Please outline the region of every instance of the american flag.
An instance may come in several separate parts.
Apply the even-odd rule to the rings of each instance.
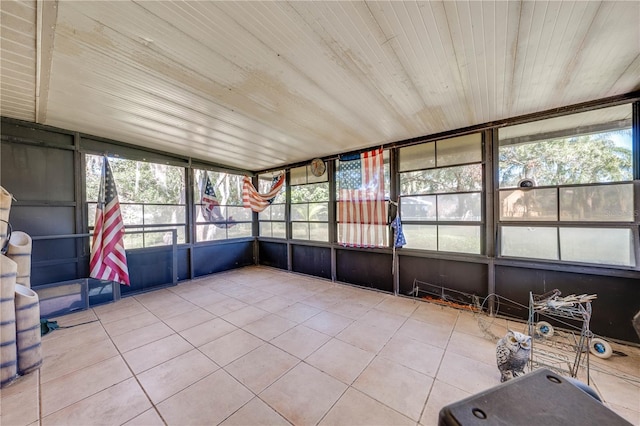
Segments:
[[[338,243],[352,247],[388,247],[387,210],[384,194],[384,161],[382,148],[353,156],[344,156],[340,157],[338,183],[339,191],[337,208],[338,230]]]
[[[256,190],[248,176],[244,176],[243,181],[243,206],[246,208],[250,208],[255,212],[263,212],[273,201],[273,200],[284,185],[284,173],[275,177],[271,189],[265,194],[261,194]]]
[[[201,211],[203,216],[206,221],[211,222],[225,222],[225,217],[222,215],[219,203],[214,189],[211,183],[208,175],[207,174],[203,193],[202,196],[202,202]]]
[[[94,232],[90,260],[90,277],[102,280],[109,280],[130,286],[126,255],[123,242],[124,226],[114,180],[107,158],[103,158],[102,178],[96,211]]]

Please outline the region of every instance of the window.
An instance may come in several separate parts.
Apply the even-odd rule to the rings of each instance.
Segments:
[[[287,238],[286,229],[286,183],[276,197],[272,200],[271,205],[258,214],[259,222],[259,235],[264,237],[281,238]],[[275,178],[284,172],[278,171],[276,172],[266,173],[258,176],[259,180],[258,191],[261,193],[267,193],[271,188]]]
[[[400,191],[400,209],[405,236],[407,241],[406,248],[480,254],[481,250],[481,235],[483,219],[482,208],[482,146],[480,133],[407,147],[399,149]]]
[[[291,213],[292,239],[310,240],[328,242],[329,238],[328,212],[329,200],[329,192],[328,173],[324,172],[323,176],[317,177],[311,174],[309,165],[290,169],[291,201]]]
[[[123,219],[126,230],[124,241],[125,248],[129,249],[171,244],[171,230],[176,229],[178,243],[186,243],[185,168],[162,164],[116,158],[109,158],[109,162],[115,181]],[[96,205],[100,185],[103,157],[87,154],[85,158],[86,162],[86,193],[88,208],[88,224],[91,231],[94,225]],[[156,231],[158,232],[135,233],[137,231]]]
[[[637,233],[632,166],[631,104],[612,107],[499,129],[499,203],[500,254],[505,256],[622,266],[635,266],[634,229]],[[521,187],[524,180],[528,180],[532,186]]]
[[[232,174],[194,169],[194,189],[196,242],[246,237],[252,237],[252,217],[251,210],[243,207],[242,196],[243,176]],[[210,186],[207,191],[207,182]]]

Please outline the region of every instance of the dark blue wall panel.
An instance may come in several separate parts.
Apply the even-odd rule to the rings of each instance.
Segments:
[[[390,292],[393,292],[392,261],[392,255],[390,254],[365,251],[345,250],[338,249],[336,253],[336,269],[337,280],[343,282]]]
[[[260,241],[259,244],[259,264],[286,270],[288,269],[287,254],[287,243],[281,243]]]
[[[193,247],[193,254],[194,276],[196,277],[254,264],[253,257],[253,241],[243,241],[236,243],[229,243],[213,245],[202,245]]]
[[[399,256],[399,293],[405,295],[411,294],[415,280],[456,291],[484,297],[487,295],[487,265],[485,264],[419,257],[405,256]]]
[[[292,269],[293,271],[324,278],[331,279],[331,249],[326,247],[317,247],[298,245],[292,245]]]

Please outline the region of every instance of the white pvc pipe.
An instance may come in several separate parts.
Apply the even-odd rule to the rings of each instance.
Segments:
[[[1,221],[3,220],[7,222],[9,221],[9,215],[11,207],[12,199],[12,195],[2,187],[0,185],[0,241],[4,241],[7,235],[7,223]]]
[[[40,322],[39,298],[36,292],[20,284],[16,284],[15,289],[15,302],[17,346],[18,370],[19,374],[26,374],[40,367],[43,359],[42,356]]]
[[[16,336],[15,307],[15,282],[17,274],[17,264],[4,255],[0,255],[0,387],[4,387],[14,381],[17,377],[17,359]]]
[[[32,246],[32,240],[30,236],[24,232],[20,231],[14,231],[11,235],[6,256],[18,264],[16,283],[23,285],[30,289],[31,258]]]

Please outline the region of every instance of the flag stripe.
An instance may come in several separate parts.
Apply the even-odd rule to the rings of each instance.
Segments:
[[[365,152],[346,163],[346,158],[341,159],[341,169],[342,173],[337,210],[339,244],[355,247],[386,247],[388,238],[386,210],[386,202],[384,198],[384,178],[383,149]]]
[[[243,206],[246,208],[250,208],[255,212],[262,212],[270,205],[272,200],[280,191],[284,184],[284,175],[280,175],[266,194],[260,194],[256,189],[248,176],[244,176],[243,181]]]
[[[103,160],[102,179],[96,213],[90,260],[90,277],[102,280],[109,280],[121,283],[126,285],[130,285],[128,269],[123,241],[124,233],[124,225],[113,177],[107,158],[105,156]]]

